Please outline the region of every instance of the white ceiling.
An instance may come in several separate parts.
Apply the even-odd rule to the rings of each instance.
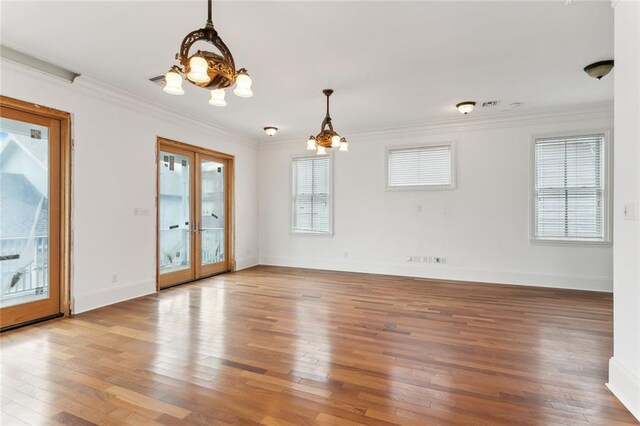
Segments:
[[[227,93],[227,108],[208,106],[208,92],[185,83],[186,94],[179,97],[166,94],[146,79],[164,73],[171,65],[184,35],[204,24],[207,4],[202,0],[195,2],[1,2],[1,43],[150,100],[173,110],[192,115],[239,134],[267,140],[261,129],[267,124],[280,127],[276,140],[317,133],[324,114],[323,88],[333,88],[332,117],[337,131],[348,137],[350,133],[411,125],[459,115],[453,105],[463,100],[485,101],[499,99],[500,106],[490,109],[476,108],[474,116],[503,114],[512,102],[522,102],[521,110],[549,108],[613,100],[613,75],[599,81],[587,77],[582,68],[591,62],[613,58],[613,13],[609,2],[488,2],[479,1],[459,2],[307,2],[214,2],[214,24],[234,55],[237,66],[247,68],[253,80],[254,97],[246,99]]]

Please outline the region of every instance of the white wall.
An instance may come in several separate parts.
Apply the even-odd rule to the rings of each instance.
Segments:
[[[3,61],[1,91],[3,95],[59,109],[72,113],[74,147],[72,161],[73,177],[72,232],[72,295],[76,313],[150,293],[155,291],[155,253],[156,135],[236,155],[236,258],[238,270],[257,263],[258,234],[257,211],[257,148],[254,143],[194,121],[187,120],[81,77],[71,84]],[[135,206],[150,209],[150,216],[134,216]],[[118,275],[117,283],[111,282],[114,274]]]
[[[530,135],[612,129],[612,106],[605,105],[579,113],[569,110],[486,121],[468,117],[468,121],[436,125],[420,129],[368,135],[347,135],[350,141],[350,153],[335,152],[334,172],[335,208],[334,237],[290,234],[290,156],[306,154],[304,140],[261,146],[259,172],[260,264],[266,264],[450,279],[612,291],[612,246],[584,246],[529,243],[530,161]],[[457,154],[457,190],[384,192],[385,147],[433,143],[455,141]],[[406,263],[409,255],[446,257],[446,264]]]
[[[640,198],[638,180],[640,157],[640,83],[640,3],[636,1],[615,1],[615,127],[616,140],[615,153],[615,189],[614,212],[615,227],[614,234],[615,241],[614,250],[614,355],[610,361],[609,387],[640,421],[640,240],[638,236],[637,207]],[[636,210],[636,218],[625,217],[625,206],[634,205]]]

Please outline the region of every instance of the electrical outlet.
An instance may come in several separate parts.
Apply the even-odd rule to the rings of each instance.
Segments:
[[[624,219],[629,220],[635,220],[636,218],[636,213],[637,207],[636,203],[632,202],[628,202],[624,204]]]
[[[434,256],[425,256],[424,258],[424,262],[427,263],[431,263],[442,264],[446,263],[446,257]]]

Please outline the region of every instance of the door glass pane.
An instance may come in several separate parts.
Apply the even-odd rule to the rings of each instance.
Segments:
[[[49,150],[48,144],[49,131],[47,127],[0,117],[0,307],[6,307],[49,298],[48,256],[49,222],[48,160]]]
[[[190,240],[191,236],[190,209],[190,159],[185,156],[167,152],[160,152],[159,230],[159,252],[160,273],[168,273],[190,268]]]
[[[225,258],[224,247],[225,249],[224,233],[225,221],[224,164],[209,160],[201,160],[201,222],[200,226],[201,238],[201,257],[203,265],[223,262]]]

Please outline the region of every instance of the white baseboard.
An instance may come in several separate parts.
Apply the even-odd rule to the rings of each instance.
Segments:
[[[258,265],[258,257],[249,257],[251,258],[236,259],[236,271],[249,268]]]
[[[612,356],[609,363],[609,380],[607,386],[611,391],[640,422],[640,378],[616,359]]]
[[[265,265],[296,267],[329,270],[393,275],[423,278],[492,283],[497,284],[510,284],[594,291],[612,292],[613,286],[612,278],[606,277],[593,277],[522,272],[463,268],[458,268],[445,264],[438,265],[389,263],[345,260],[294,258],[274,256],[261,256],[258,264]]]
[[[110,283],[102,289],[91,292],[74,295],[73,313],[77,314],[105,306],[124,301],[151,294],[156,292],[156,286],[155,279],[114,285]],[[250,257],[236,260],[236,270],[240,270],[249,268],[258,264],[258,257]]]
[[[105,306],[157,292],[156,291],[156,284],[154,279],[141,281],[116,285],[109,285],[102,289],[95,291],[82,294],[78,294],[74,296],[73,310],[73,314],[77,314]]]

